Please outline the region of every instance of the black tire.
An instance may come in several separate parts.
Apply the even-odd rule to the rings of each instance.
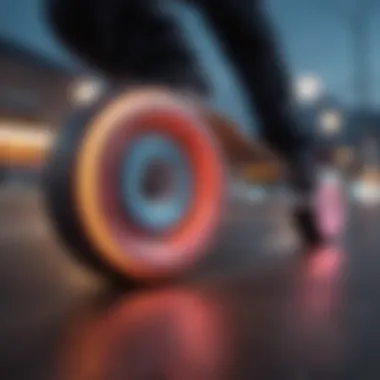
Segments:
[[[71,255],[81,263],[90,268],[99,274],[104,275],[113,281],[127,283],[132,281],[119,273],[101,260],[101,256],[87,239],[86,234],[80,223],[72,191],[71,192],[73,179],[72,175],[76,154],[79,148],[83,137],[91,120],[96,114],[107,102],[103,101],[89,107],[76,110],[69,116],[62,126],[51,152],[43,169],[42,180],[45,202],[48,215],[60,239],[67,248]]]

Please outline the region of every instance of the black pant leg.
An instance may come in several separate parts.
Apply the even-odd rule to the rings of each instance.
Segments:
[[[268,17],[262,7],[261,1],[255,0],[192,0],[198,4],[211,24],[227,54],[230,58],[248,91],[252,107],[256,109],[260,124],[260,131],[264,139],[280,154],[289,160],[298,151],[311,145],[311,136],[300,123],[293,108],[290,79],[275,39],[273,27],[270,25]]]
[[[163,84],[175,87],[182,87],[199,92],[207,92],[207,83],[200,70],[193,54],[186,42],[182,37],[175,19],[170,13],[166,12],[162,2],[158,0],[46,0],[46,15],[58,37],[75,53],[92,66],[102,71],[109,77],[119,80],[128,79],[138,83]]]
[[[260,0],[192,0],[199,2],[227,52],[245,84],[252,103],[252,107],[256,108],[260,123],[262,135],[271,146],[288,161],[291,176],[290,181],[297,193],[305,197],[306,202],[295,208],[294,217],[306,247],[316,247],[324,240],[317,221],[312,199],[316,183],[315,167],[312,137],[312,130],[307,130],[300,124],[292,105],[291,86],[274,37],[272,28],[269,24]]]

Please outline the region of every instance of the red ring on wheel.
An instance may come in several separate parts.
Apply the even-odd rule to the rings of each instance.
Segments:
[[[74,194],[78,207],[78,215],[88,238],[104,260],[119,272],[139,279],[174,275],[196,260],[201,254],[219,221],[223,191],[223,167],[217,147],[204,125],[203,121],[191,107],[168,92],[147,90],[126,94],[110,104],[90,126],[77,156],[74,186]],[[129,144],[139,135],[155,131],[161,133],[175,141],[188,156],[194,180],[193,189],[193,199],[188,214],[172,233],[166,236],[151,236],[135,227],[124,212],[118,197],[119,191],[118,173],[122,157]]]

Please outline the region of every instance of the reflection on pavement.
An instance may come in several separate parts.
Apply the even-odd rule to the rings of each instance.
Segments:
[[[89,315],[74,325],[65,340],[56,378],[68,380],[87,379],[95,380],[106,379],[193,379],[206,380],[221,379],[224,371],[223,367],[226,362],[223,352],[226,346],[222,321],[222,315],[209,297],[187,289],[171,289],[128,297],[119,300],[108,309],[95,315]]]
[[[59,346],[59,354],[56,361],[54,379],[61,380],[177,379],[182,380],[205,379],[209,380],[230,379],[311,379],[321,375],[323,379],[337,378],[344,360],[344,334],[342,330],[342,276],[343,255],[338,251],[327,249],[308,257],[297,270],[283,271],[272,277],[264,276],[260,279],[248,278],[207,286],[171,288],[122,296],[108,306],[81,311],[67,327]]]
[[[262,249],[264,240],[277,240],[284,228],[274,229],[270,227],[269,218],[281,222],[282,206],[272,203],[255,209],[254,218],[242,208],[235,210],[240,221],[226,227],[222,232],[223,238],[208,262],[221,276],[211,275],[208,268],[191,280],[196,284],[119,294],[114,290],[104,295],[98,279],[86,278],[86,272],[65,257],[50,234],[34,202],[2,198],[2,231],[16,225],[14,234],[4,234],[0,242],[1,259],[0,316],[0,379],[11,380],[165,380],[240,380],[378,379],[379,368],[377,355],[380,338],[377,332],[380,312],[378,299],[379,279],[379,212],[354,209],[346,244],[351,249],[347,253],[334,248],[321,250],[301,258],[297,255],[271,255],[271,249]],[[356,374],[352,377],[342,376],[342,370]]]
[[[345,292],[344,273],[345,256],[342,250],[332,247],[328,247],[320,250],[309,257],[305,261],[297,279],[298,284],[295,293],[295,306],[292,312],[293,320],[293,326],[289,329],[294,331],[295,346],[298,350],[298,362],[303,364],[310,372],[322,378],[338,378],[342,376],[344,357],[345,338],[344,325],[344,296]]]

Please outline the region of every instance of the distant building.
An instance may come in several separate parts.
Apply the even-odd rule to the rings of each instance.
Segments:
[[[342,145],[344,139],[346,119],[346,113],[344,108],[337,98],[327,95],[323,95],[313,102],[306,105],[299,104],[299,114],[308,133],[312,134],[314,138],[319,159],[322,162],[330,162],[336,148]]]
[[[72,73],[69,69],[49,60],[24,46],[0,36],[0,130],[5,131],[23,130],[35,131],[43,129],[50,130],[58,128],[61,120],[70,108],[70,100],[68,92],[78,73]],[[9,163],[3,162],[2,168],[0,167],[0,178],[5,179],[16,177],[29,178],[30,172],[29,168],[15,167],[9,167]]]
[[[299,113],[306,128],[310,128],[310,133],[314,134],[316,142],[316,146],[319,158],[321,162],[342,166],[351,173],[357,173],[361,171],[364,165],[374,165],[376,161],[380,167],[380,112],[350,108],[341,103],[336,97],[325,95],[313,103],[306,106],[299,106]]]
[[[0,36],[0,126],[6,123],[19,123],[26,127],[36,125],[49,125],[49,128],[58,122],[69,107],[68,89],[76,74],[71,72],[67,68],[49,60],[24,46]]]

